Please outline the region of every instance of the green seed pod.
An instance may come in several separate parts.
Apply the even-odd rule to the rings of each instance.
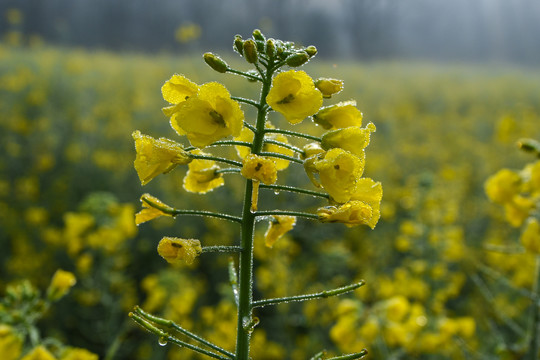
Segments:
[[[249,40],[244,41],[243,48],[244,57],[245,57],[248,63],[252,63],[253,64],[257,63],[258,59],[258,55],[257,48],[255,41],[251,39],[247,39]]]
[[[225,73],[229,67],[227,63],[222,59],[213,53],[208,52],[203,55],[203,57],[205,61],[210,67],[216,71],[221,73]]]
[[[540,158],[540,142],[537,141],[533,139],[527,138],[523,138],[518,140],[518,147],[523,151],[535,154],[536,156]]]
[[[274,41],[275,40],[271,38],[267,40],[266,45],[266,55],[270,58],[274,57],[276,53],[276,46]]]
[[[310,56],[304,51],[300,51],[291,55],[286,58],[286,64],[291,67],[296,67],[300,66],[304,64],[309,60]]]
[[[315,46],[311,45],[312,46],[308,46],[305,50],[307,54],[311,57],[315,56],[317,53],[317,48]]]
[[[253,38],[253,39],[261,41],[264,43],[266,40],[265,36],[262,33],[259,29],[255,29],[252,34]]]
[[[243,54],[243,44],[244,42],[241,36],[242,35],[236,35],[234,41],[233,49],[239,54],[242,56]]]

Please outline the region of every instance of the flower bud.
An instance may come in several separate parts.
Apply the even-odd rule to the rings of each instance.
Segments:
[[[238,54],[243,55],[243,44],[244,42],[241,36],[240,35],[236,35],[234,41],[233,48]]]
[[[210,67],[216,71],[221,73],[225,73],[229,67],[227,63],[222,59],[213,53],[208,52],[203,55],[203,57],[205,61]]]
[[[268,39],[266,43],[266,55],[270,58],[274,57],[276,53],[276,46],[274,40],[275,39]]]
[[[259,29],[255,29],[252,34],[253,38],[253,39],[265,42],[266,40],[264,36],[260,30]]]
[[[524,138],[519,140],[518,141],[518,147],[522,150],[526,152],[532,153],[539,157],[540,157],[540,142],[537,141],[533,139]]]
[[[49,300],[54,301],[58,300],[68,293],[68,292],[76,283],[76,279],[73,273],[59,269],[54,274],[48,289],[47,292],[47,296]]]
[[[286,58],[286,64],[291,67],[297,67],[302,65],[306,63],[309,59],[310,58],[308,54],[304,51],[300,51],[291,55]]]
[[[257,63],[258,59],[258,57],[257,46],[254,40],[250,39],[249,39],[245,41],[244,40],[243,49],[244,57],[246,58],[247,62],[253,64]]]
[[[320,90],[324,98],[329,98],[333,95],[338,93],[342,91],[343,87],[343,82],[342,80],[326,78],[318,78],[314,83],[316,88]]]
[[[311,57],[315,56],[317,53],[317,48],[315,46],[311,45],[312,46],[308,46],[305,50],[307,54]]]

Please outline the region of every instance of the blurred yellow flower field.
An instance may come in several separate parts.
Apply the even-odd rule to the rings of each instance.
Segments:
[[[328,356],[368,349],[368,359],[516,359],[527,353],[531,306],[540,241],[539,224],[540,168],[534,153],[522,152],[516,144],[520,138],[540,139],[540,72],[539,68],[395,62],[357,63],[318,60],[297,71],[283,72],[275,82],[294,82],[298,92],[291,97],[277,85],[269,96],[277,111],[294,106],[294,113],[284,121],[276,111],[270,114],[271,121],[295,132],[311,125],[322,139],[326,157],[311,158],[312,177],[279,171],[288,167],[303,170],[301,165],[280,160],[272,169],[260,166],[264,159],[244,170],[245,176],[272,185],[277,172],[291,184],[316,189],[317,180],[338,203],[322,208],[316,198],[294,197],[261,184],[259,203],[268,208],[293,209],[301,206],[336,224],[314,225],[308,220],[276,217],[257,223],[255,242],[255,292],[262,297],[281,297],[339,287],[351,279],[366,285],[343,297],[257,308],[254,313],[264,320],[253,332],[251,353],[254,359],[309,359],[317,348],[326,348]],[[255,90],[249,81],[217,74],[198,56],[120,54],[43,46],[28,48],[0,44],[0,288],[0,359],[204,359],[187,349],[162,344],[133,325],[126,314],[136,305],[199,333],[230,351],[235,347],[236,309],[229,282],[227,256],[208,254],[197,257],[201,244],[194,244],[187,264],[175,264],[182,255],[172,244],[189,241],[180,238],[161,245],[162,260],[155,251],[162,236],[197,238],[205,245],[235,244],[237,233],[232,223],[211,219],[175,217],[176,208],[201,208],[225,212],[241,206],[242,183],[225,172],[216,175],[213,161],[202,157],[191,161],[184,157],[183,133],[202,147],[229,134],[239,141],[251,141],[239,131],[242,121],[237,102],[218,103],[216,94],[247,96]],[[6,325],[22,312],[14,299],[30,297],[41,305],[53,278],[56,288],[55,299],[35,324],[41,338],[49,340],[49,350],[21,340],[22,329]],[[307,74],[345,80],[332,93],[332,104],[312,120],[296,123],[322,106],[303,99],[304,92],[317,91]],[[215,116],[184,124],[200,108],[225,111],[230,117]],[[354,157],[332,144],[336,142],[366,144]],[[238,153],[246,164],[257,156],[238,146]],[[149,192],[161,208],[150,207],[141,195]],[[286,155],[290,149],[267,143],[268,150]],[[346,113],[347,124],[335,124],[334,112]],[[218,129],[210,134],[199,132],[206,122]],[[152,153],[168,163],[148,161]],[[241,105],[247,119],[253,110]],[[341,223],[370,225],[350,228]],[[181,32],[180,39],[197,36]],[[217,80],[226,84],[227,89],[211,82]]]

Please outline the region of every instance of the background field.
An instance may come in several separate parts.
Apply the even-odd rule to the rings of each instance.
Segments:
[[[327,103],[355,99],[366,123],[371,121],[378,127],[368,148],[365,175],[383,183],[382,217],[376,228],[347,228],[339,224],[323,225],[301,219],[294,230],[269,250],[258,237],[256,253],[256,294],[272,297],[318,291],[365,278],[367,285],[349,296],[299,304],[286,304],[256,312],[262,321],[254,333],[253,351],[256,359],[306,359],[324,347],[335,353],[368,349],[372,358],[471,359],[501,358],[525,337],[530,301],[520,289],[531,289],[534,257],[526,254],[503,254],[486,250],[487,243],[519,248],[519,230],[505,223],[502,208],[487,201],[483,182],[502,167],[519,169],[535,159],[517,149],[515,142],[522,137],[540,139],[540,72],[537,67],[409,61],[361,61],[316,59],[304,68],[312,76],[345,79],[345,90]],[[57,338],[67,344],[86,348],[102,356],[116,348],[115,359],[196,359],[189,351],[160,347],[155,339],[132,325],[126,315],[136,304],[200,332],[225,347],[234,347],[235,312],[227,274],[227,256],[208,254],[191,266],[172,268],[154,250],[161,236],[196,237],[205,245],[237,244],[237,225],[195,218],[166,219],[135,227],[133,220],[142,193],[150,193],[176,207],[240,212],[241,185],[234,175],[227,176],[225,186],[203,196],[185,192],[181,186],[185,169],[179,168],[142,188],[133,167],[135,153],[131,133],[137,129],[146,134],[180,140],[162,113],[161,85],[175,73],[181,73],[198,83],[216,80],[224,83],[235,96],[258,97],[255,85],[230,75],[217,74],[205,66],[200,55],[145,55],[36,45],[24,47],[2,44],[0,48],[0,290],[10,282],[26,278],[43,291],[58,267],[75,273],[79,283],[40,323],[43,335]],[[323,204],[316,199],[267,192],[260,203],[265,208],[304,209],[312,211]],[[311,187],[302,168],[293,165],[279,181]],[[240,68],[248,68],[228,50],[221,55]],[[321,133],[309,120],[297,126]],[[261,223],[258,229],[263,233],[267,224]]]

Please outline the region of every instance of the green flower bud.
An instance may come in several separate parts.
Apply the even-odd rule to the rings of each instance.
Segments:
[[[213,53],[208,52],[203,55],[203,57],[205,61],[210,67],[216,71],[221,73],[225,73],[229,67],[227,63],[222,59]]]
[[[317,48],[315,46],[311,45],[312,46],[308,46],[305,50],[307,54],[311,57],[315,56],[317,53]]]
[[[518,140],[518,147],[522,150],[526,152],[532,153],[539,157],[540,157],[540,142],[537,141],[533,139],[525,138],[523,138]]]
[[[275,39],[268,39],[266,43],[266,53],[269,58],[273,58],[276,53],[276,46],[274,40]]]
[[[300,51],[291,55],[286,58],[286,64],[291,67],[297,67],[302,65],[306,63],[309,59],[310,58],[306,51]]]
[[[258,55],[257,48],[255,41],[251,39],[247,39],[249,40],[244,41],[243,48],[244,57],[245,57],[248,63],[252,63],[253,64],[257,63],[258,59]]]
[[[265,37],[259,29],[255,29],[252,34],[253,38],[253,39],[258,40],[264,42],[266,41],[266,39]]]
[[[243,44],[244,42],[241,36],[242,35],[236,35],[234,41],[233,49],[239,54],[242,56],[243,54]]]

